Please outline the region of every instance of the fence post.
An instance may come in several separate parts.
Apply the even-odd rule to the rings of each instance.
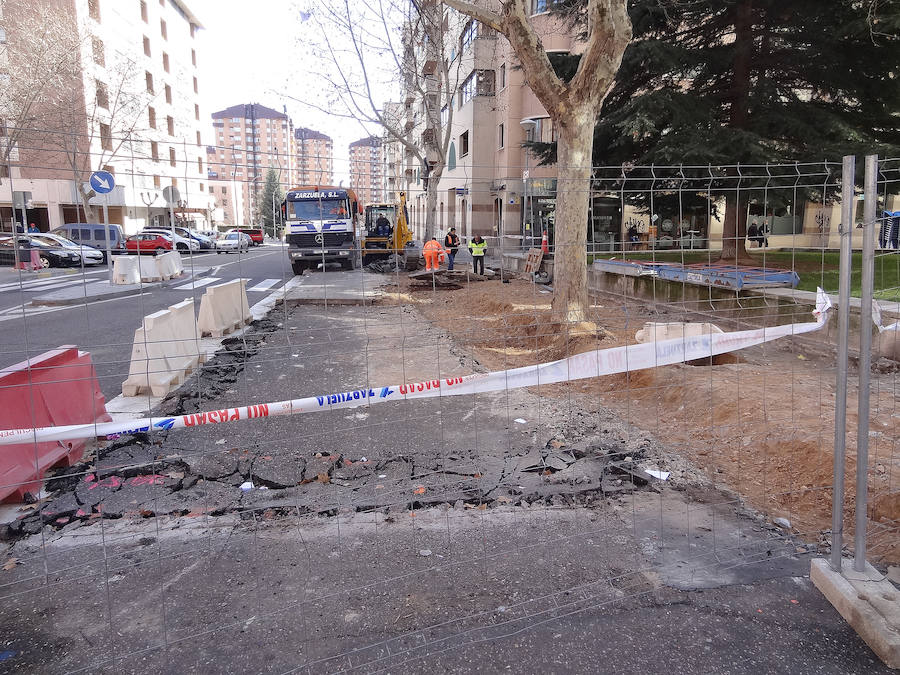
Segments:
[[[840,573],[842,569],[841,554],[843,543],[843,519],[846,440],[848,349],[851,269],[852,265],[853,201],[855,181],[855,156],[844,156],[842,172],[841,222],[839,226],[840,251],[838,317],[838,333],[835,416],[833,485],[831,568]]]
[[[862,260],[859,359],[857,452],[854,547],[854,569],[859,572],[865,571],[866,557],[867,501],[868,455],[872,331],[872,311],[874,274],[875,227],[876,223],[878,155],[867,155],[865,162],[863,241]]]

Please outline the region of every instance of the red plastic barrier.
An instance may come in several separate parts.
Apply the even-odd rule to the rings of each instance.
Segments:
[[[73,346],[66,345],[0,371],[0,429],[78,424],[110,421],[89,353],[80,351]],[[60,463],[71,465],[81,458],[87,445],[85,440],[56,442],[26,443],[5,447],[0,450],[0,501],[22,500],[25,492],[37,494],[40,490],[43,477],[48,469]]]

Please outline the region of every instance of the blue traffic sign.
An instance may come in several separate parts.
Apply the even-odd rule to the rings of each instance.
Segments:
[[[105,194],[111,192],[115,186],[115,181],[113,175],[106,171],[96,171],[91,174],[89,181],[92,189],[98,194]]]

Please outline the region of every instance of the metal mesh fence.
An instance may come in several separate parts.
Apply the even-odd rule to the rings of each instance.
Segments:
[[[556,185],[555,197],[524,193],[517,225],[494,229],[491,185],[472,182],[456,273],[411,274],[405,265],[340,270],[326,260],[295,276],[287,243],[276,239],[224,258],[216,250],[183,252],[181,277],[140,281],[121,296],[102,267],[46,276],[3,268],[0,320],[7,429],[106,422],[103,414],[135,426],[78,443],[34,438],[3,455],[19,462],[3,475],[6,562],[0,575],[0,616],[12,670],[313,672],[454,669],[456,653],[496,654],[504,644],[553,643],[558,631],[601,624],[625,608],[673,601],[666,595],[807,574],[810,555],[830,553],[837,338],[834,320],[812,330],[819,286],[837,301],[843,177],[838,163],[712,167],[596,167],[585,185]],[[867,534],[870,561],[897,562],[896,330],[875,333],[872,360]],[[584,322],[567,322],[552,312],[559,261],[570,253],[555,242],[561,227],[547,205],[578,189],[590,195],[585,242],[589,300]],[[900,268],[897,258],[899,160],[878,162],[876,223],[863,223],[862,200],[854,200],[853,222],[878,229],[873,288],[884,328],[896,319]],[[568,381],[547,380],[535,366],[619,348],[618,367],[578,373],[580,361],[564,361]],[[487,275],[473,274],[468,244],[474,233],[488,236]],[[160,327],[176,306],[193,298],[187,334]],[[872,327],[860,323],[858,252],[849,302],[853,336]],[[856,410],[859,354],[854,336],[849,351],[848,410]],[[503,372],[507,385],[458,395],[451,388]],[[281,416],[273,403],[309,398],[319,403]],[[44,353],[70,343],[78,348],[63,362],[46,362]],[[856,419],[848,416],[848,472],[854,468]],[[412,191],[409,204],[417,240],[424,234]],[[638,357],[640,343],[656,350],[649,368]],[[716,333],[744,348],[714,350]],[[659,345],[670,346],[685,358],[668,364]],[[142,381],[136,396],[121,396],[123,382]],[[237,310],[237,319],[221,319],[218,306]],[[79,350],[90,353],[91,364],[73,364]],[[747,346],[734,336],[761,329]],[[848,484],[846,514],[853,514],[853,488]],[[219,318],[204,329],[204,310]],[[437,237],[451,223],[439,217]]]

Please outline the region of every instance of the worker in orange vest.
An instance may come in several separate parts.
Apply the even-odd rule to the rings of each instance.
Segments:
[[[423,250],[423,254],[425,258],[426,266],[426,271],[435,270],[439,269],[440,262],[442,262],[446,252],[434,236],[433,238],[424,245]]]

